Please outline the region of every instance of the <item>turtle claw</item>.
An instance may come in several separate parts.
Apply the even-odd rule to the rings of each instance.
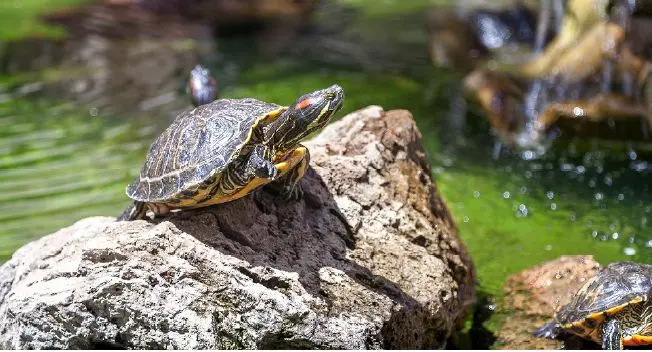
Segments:
[[[560,333],[560,329],[558,324],[554,321],[550,321],[539,328],[532,333],[532,336],[540,338],[544,338],[553,339],[557,338]]]
[[[273,180],[278,176],[278,171],[276,167],[272,161],[268,158],[269,151],[267,147],[263,145],[257,145],[252,152],[246,164],[246,173],[255,177],[269,179]]]
[[[275,164],[270,163],[266,165],[266,170],[262,177],[266,177],[272,179],[272,180],[276,179],[277,175],[278,175],[278,171],[274,165]]]
[[[285,200],[292,200],[296,201],[302,199],[304,195],[304,191],[300,185],[294,185],[294,186],[286,188],[283,193]]]

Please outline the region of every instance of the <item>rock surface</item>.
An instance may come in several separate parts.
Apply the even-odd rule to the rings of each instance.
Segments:
[[[239,200],[218,206],[176,213],[158,221],[115,222],[107,217],[88,218],[17,250],[12,259],[0,268],[0,348],[141,348],[145,349],[248,348],[442,348],[474,299],[475,269],[432,180],[427,158],[420,144],[421,136],[409,112],[403,110],[385,111],[374,105],[342,118],[309,143],[313,167],[302,181],[305,194],[302,201],[286,202],[275,196],[272,190],[264,189]]]
[[[511,276],[506,280],[504,307],[512,312],[506,320],[498,334],[498,342],[505,345],[503,349],[559,349],[563,346],[561,341],[532,337],[532,332],[552,318],[558,308],[570,302],[571,298],[582,286],[589,279],[598,273],[600,266],[591,256],[563,256],[555,260],[549,261]],[[566,348],[575,349],[582,348],[585,344],[581,338],[570,336],[566,343]],[[597,348],[592,345],[587,347]]]

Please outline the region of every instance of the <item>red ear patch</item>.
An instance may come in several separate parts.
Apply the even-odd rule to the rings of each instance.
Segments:
[[[314,100],[313,98],[307,98],[296,104],[296,108],[299,109],[303,109],[313,104]]]

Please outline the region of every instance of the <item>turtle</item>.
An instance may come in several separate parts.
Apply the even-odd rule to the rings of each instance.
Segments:
[[[556,312],[554,320],[549,322],[538,329],[532,334],[536,337],[557,338],[563,332],[568,332],[601,344],[603,349],[621,349],[625,346],[633,346],[652,345],[652,265],[630,262],[616,262],[609,265],[592,278],[575,294],[570,303],[562,307]]]
[[[274,189],[288,200],[301,198],[303,193],[298,183],[307,170],[310,157],[308,149],[300,143],[303,138],[325,126],[344,103],[344,90],[337,84],[303,95],[288,107],[266,102],[252,98],[236,99],[219,99],[184,112],[177,116],[168,128],[153,142],[137,179],[127,186],[126,193],[133,201],[116,220],[121,221],[145,219],[149,210],[155,216],[165,215],[172,210],[202,207],[231,201],[242,197],[262,186],[274,181]]]
[[[217,82],[211,75],[209,70],[197,64],[191,71],[187,83],[186,90],[190,97],[192,103],[195,107],[212,102],[216,99],[218,87]]]

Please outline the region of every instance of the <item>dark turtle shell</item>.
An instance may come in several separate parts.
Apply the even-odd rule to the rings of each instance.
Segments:
[[[561,325],[576,324],[586,324],[596,320],[592,315],[603,313],[614,313],[627,304],[633,304],[652,300],[652,265],[629,262],[617,262],[609,265],[592,278],[579,290],[570,303],[560,309],[556,315],[556,319]]]
[[[126,192],[129,197],[137,201],[150,202],[163,202],[180,198],[180,192],[193,189],[203,182],[222,172],[240,153],[250,138],[252,129],[259,120],[276,116],[287,108],[278,105],[250,98],[246,99],[221,99],[184,112],[178,116],[172,123],[152,144],[140,173],[140,177],[129,185]]]

